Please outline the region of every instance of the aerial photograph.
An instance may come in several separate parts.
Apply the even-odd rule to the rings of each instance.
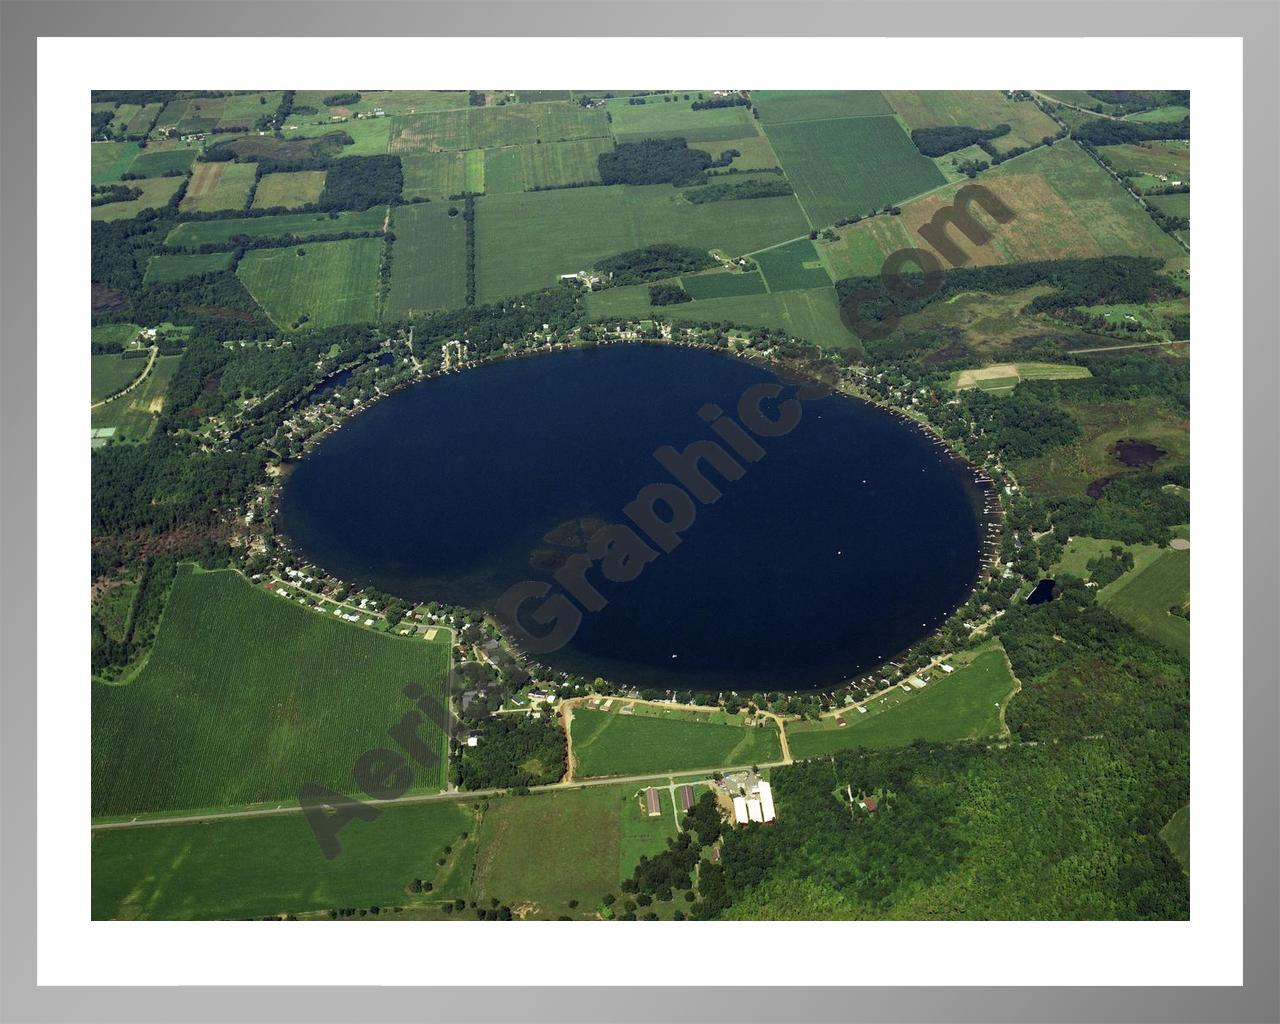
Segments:
[[[1190,91],[787,91],[744,89],[334,90],[92,91],[91,99],[91,915],[94,920],[707,921],[1184,921],[1190,918]]]

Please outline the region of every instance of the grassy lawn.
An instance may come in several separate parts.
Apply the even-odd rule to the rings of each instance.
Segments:
[[[639,786],[603,786],[521,797],[504,797],[491,801],[482,823],[475,865],[474,894],[478,900],[498,899],[524,911],[526,917],[593,916],[603,894],[617,892],[621,878],[629,876],[641,854],[652,855],[664,849],[666,838],[676,832],[669,791],[661,791],[663,814],[650,819],[640,805]],[[569,908],[568,900],[578,900],[578,908]]]
[[[438,877],[445,846],[459,846],[462,832],[474,833],[474,813],[467,802],[446,801],[388,807],[375,822],[354,821],[339,833],[344,850],[332,861],[322,855],[309,825],[301,814],[93,832],[92,843],[92,919],[230,919],[354,907],[421,906],[441,897],[437,892],[409,895],[405,886],[415,878],[430,881]]]
[[[1170,608],[1188,606],[1190,584],[1190,550],[1167,550],[1143,568],[1128,573],[1098,596],[1109,610],[1132,625],[1137,630],[1188,657],[1190,652],[1190,620],[1170,613]]]
[[[134,680],[124,685],[92,685],[93,814],[100,816],[293,800],[300,784],[315,782],[356,795],[352,764],[366,750],[387,744],[386,731],[414,707],[400,690],[412,681],[428,686],[442,699],[450,658],[449,645],[385,635],[323,615],[254,586],[233,571],[195,572],[185,565],[179,571],[151,656]],[[444,766],[434,773],[420,769],[414,787],[430,791],[443,784]],[[443,730],[425,723],[421,730],[427,743],[442,751]]]
[[[619,185],[529,193],[487,196],[477,201],[476,226],[478,302],[485,303],[553,285],[561,274],[588,268],[602,258],[655,243],[674,243],[740,254],[807,233],[807,224],[794,197],[779,197],[693,205],[684,200],[679,191],[667,185],[638,186]]]
[[[91,400],[96,402],[121,390],[140,375],[147,365],[147,358],[125,358],[119,354],[91,355]]]
[[[896,118],[891,116],[869,117],[864,116],[772,125],[765,131],[813,227],[820,227],[854,214],[864,215],[889,203],[899,202],[943,184],[945,180],[932,161],[920,154]]]
[[[397,318],[432,309],[456,309],[466,304],[466,252],[465,223],[461,215],[449,217],[447,203],[433,202],[400,206],[395,210],[393,228],[396,238],[393,250],[392,273],[386,313],[389,318]]]
[[[782,756],[776,729],[771,723],[763,727],[713,723],[708,719],[697,721],[682,717],[663,718],[644,715],[626,715],[580,708],[573,711],[572,736],[576,775],[585,777],[690,770],[777,761]]]
[[[1112,547],[1121,547],[1134,556],[1134,568],[1098,592],[1100,596],[1117,587],[1131,574],[1144,568],[1157,558],[1165,549],[1149,544],[1139,544],[1127,545],[1115,540],[1086,537],[1073,537],[1064,545],[1063,555],[1053,567],[1054,573],[1067,573],[1087,581],[1089,575],[1088,562],[1100,556],[1108,556]]]
[[[286,237],[306,238],[311,236],[344,232],[381,231],[386,215],[386,207],[375,207],[369,210],[357,212],[345,211],[334,216],[323,213],[296,213],[247,218],[185,222],[176,226],[166,237],[165,244],[169,246],[194,248],[206,243],[227,243],[236,235],[267,238]]]
[[[376,321],[378,317],[378,273],[384,245],[382,238],[373,237],[310,243],[278,249],[258,249],[247,251],[237,267],[237,274],[255,299],[277,325],[287,331],[305,317],[308,327]]]
[[[788,742],[794,758],[810,757],[856,747],[876,749],[906,746],[918,739],[942,742],[997,736],[1002,732],[1000,709],[1016,687],[1001,647],[995,642],[976,655],[968,665],[958,666],[950,676],[933,669],[926,687],[908,693],[898,688],[868,704],[865,715],[852,710],[843,716],[847,724],[842,729],[833,718],[787,725]]]
[[[253,209],[267,209],[277,207],[289,208],[307,205],[317,201],[324,187],[326,172],[322,170],[309,171],[281,172],[266,174],[259,180],[253,202]]]
[[[1160,835],[1188,874],[1190,870],[1190,815],[1189,804],[1176,811],[1171,819],[1160,831]]]

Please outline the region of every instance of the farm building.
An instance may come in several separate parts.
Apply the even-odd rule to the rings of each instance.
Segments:
[[[686,812],[692,808],[695,802],[693,786],[689,784],[685,784],[680,787],[679,792],[679,797],[682,810]]]
[[[733,799],[733,804],[736,824],[745,824],[749,821],[747,801],[745,797],[736,795]]]
[[[754,797],[746,800],[748,813],[751,822],[757,823],[761,823],[763,819],[760,800]]]
[[[655,817],[661,815],[661,806],[659,793],[657,789],[653,787],[648,787],[645,791],[645,797],[647,812],[650,817]]]
[[[759,784],[759,800],[763,822],[768,823],[773,822],[775,818],[775,813],[770,784],[762,779]]]

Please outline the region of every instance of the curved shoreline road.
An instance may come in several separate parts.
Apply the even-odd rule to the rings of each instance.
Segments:
[[[189,824],[303,813],[301,806],[296,804],[282,804],[274,807],[159,817],[135,818],[131,820],[91,823],[91,831],[102,831],[174,824]],[[710,775],[714,771],[729,772],[751,769],[751,764],[732,766],[713,766],[705,768],[623,776],[612,776],[529,787],[530,793],[551,792],[610,785],[623,785],[634,782],[666,781],[670,783],[690,776]],[[378,808],[448,800],[466,800],[496,796],[510,792],[512,787],[478,790],[457,790],[407,796],[391,800],[351,801],[333,806],[337,808],[364,805]],[[783,767],[786,761],[760,763],[756,767]]]

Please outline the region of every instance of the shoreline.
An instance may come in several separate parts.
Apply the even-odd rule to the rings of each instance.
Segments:
[[[307,558],[279,527],[279,498],[292,469],[334,432],[378,402],[409,387],[502,362],[567,351],[629,344],[700,349],[743,361],[769,371],[786,383],[821,387],[836,396],[876,408],[919,430],[935,446],[943,449],[958,470],[969,474],[966,484],[978,499],[974,511],[978,532],[978,566],[965,597],[944,616],[943,623],[974,594],[987,576],[993,574],[1004,526],[1005,508],[996,481],[983,466],[977,465],[945,439],[927,421],[864,392],[848,390],[848,381],[828,382],[816,371],[833,364],[823,363],[816,367],[808,361],[786,361],[724,346],[686,340],[672,341],[668,334],[655,338],[638,337],[635,329],[624,329],[619,336],[587,341],[554,342],[507,351],[423,372],[411,348],[409,357],[420,371],[343,412],[336,421],[304,440],[300,456],[276,462],[277,471],[270,475],[262,513],[277,549],[297,559]],[[941,625],[916,639],[911,645],[884,657],[858,674],[808,687],[776,691],[790,695],[830,697],[834,704],[836,692],[857,687],[859,679],[875,685],[873,676],[937,634]],[[526,672],[547,677],[571,674],[539,661],[523,649],[488,609],[439,602],[446,605],[480,613],[484,622],[497,629],[504,647]],[[388,349],[380,348],[365,360],[334,370],[297,401],[296,409],[329,380],[343,372],[353,372],[374,364]],[[676,687],[705,697],[717,691],[682,685]],[[341,586],[364,588],[325,571],[325,576]],[[645,688],[611,680],[621,691]],[[386,591],[391,596],[416,605],[425,603]],[[842,375],[848,372],[843,366],[837,371]]]

